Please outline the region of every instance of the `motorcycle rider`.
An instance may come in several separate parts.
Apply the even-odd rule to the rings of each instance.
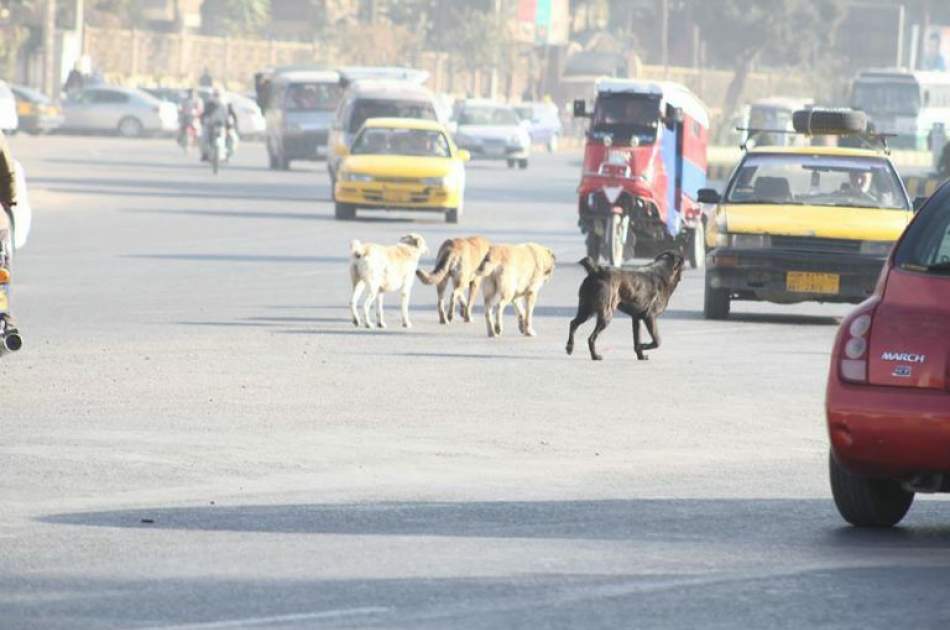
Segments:
[[[9,270],[13,246],[11,224],[12,208],[16,205],[17,199],[16,180],[14,170],[14,161],[2,132],[0,132],[0,269]],[[15,330],[16,326],[11,314],[4,312],[0,312],[0,332]]]
[[[215,87],[201,117],[202,125],[202,161],[208,161],[211,149],[210,144],[212,127],[217,124],[222,125],[226,133],[227,155],[224,159],[229,159],[236,149],[236,135],[237,119],[232,104],[224,102],[222,91]]]
[[[204,103],[194,88],[191,88],[179,108],[179,129],[178,142],[183,146],[187,146],[189,128],[196,126],[201,118],[204,111]]]

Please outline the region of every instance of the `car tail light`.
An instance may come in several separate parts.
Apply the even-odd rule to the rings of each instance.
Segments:
[[[840,337],[839,362],[839,372],[842,380],[854,383],[866,383],[868,379],[868,359],[869,337],[873,322],[874,307],[854,313],[843,323]]]

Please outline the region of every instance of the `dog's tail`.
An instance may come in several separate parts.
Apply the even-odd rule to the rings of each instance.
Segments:
[[[593,275],[598,273],[601,269],[595,260],[589,256],[586,256],[577,263],[583,266],[589,275]]]
[[[446,249],[441,252],[435,268],[430,273],[420,269],[415,270],[417,277],[426,285],[438,284],[442,282],[446,276],[454,267],[458,259],[458,255],[450,249]]]
[[[355,259],[362,258],[366,253],[366,246],[356,239],[353,239],[350,243],[351,256]]]

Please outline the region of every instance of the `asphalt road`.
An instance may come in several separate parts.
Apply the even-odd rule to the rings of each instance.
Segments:
[[[950,505],[923,497],[896,531],[866,532],[844,527],[829,497],[822,401],[831,340],[845,307],[741,305],[726,323],[701,319],[702,273],[689,271],[660,323],[664,346],[635,362],[628,323],[620,316],[600,339],[605,362],[590,362],[582,340],[573,358],[562,350],[582,274],[573,193],[578,174],[577,155],[537,156],[525,173],[490,164],[471,164],[466,215],[458,227],[421,215],[378,215],[346,223],[334,222],[323,164],[303,165],[288,174],[267,171],[262,146],[247,144],[217,178],[166,140],[17,137],[12,146],[30,176],[35,216],[31,242],[16,258],[14,299],[26,347],[0,363],[0,628],[17,628],[676,628],[946,628],[950,622]],[[398,328],[398,299],[389,297],[387,331],[359,331],[349,323],[347,257],[350,238],[389,243],[410,230],[422,233],[433,250],[450,234],[481,233],[496,241],[534,240],[555,249],[560,265],[537,307],[538,338],[518,338],[510,310],[504,338],[489,340],[482,322],[438,326],[432,288],[414,288],[411,331]]]

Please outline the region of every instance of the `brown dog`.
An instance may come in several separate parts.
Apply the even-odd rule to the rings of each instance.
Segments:
[[[416,276],[426,285],[436,284],[438,297],[438,311],[440,323],[445,324],[452,321],[454,312],[458,303],[459,312],[465,322],[470,322],[475,298],[481,279],[476,276],[476,270],[491,246],[488,240],[480,236],[450,239],[443,242],[438,251],[435,268],[430,272],[416,270]],[[446,314],[444,296],[450,280],[454,287],[451,293],[449,309]]]
[[[502,334],[502,318],[504,309],[509,303],[513,304],[518,316],[519,329],[526,336],[536,336],[533,326],[533,313],[540,289],[553,273],[555,265],[555,256],[549,248],[533,243],[514,245],[492,245],[475,274],[482,279],[486,323],[489,337],[494,337]],[[518,300],[524,299],[523,306]]]
[[[639,361],[649,358],[642,351],[660,347],[660,338],[656,322],[657,317],[664,312],[671,296],[680,281],[684,262],[683,256],[676,252],[668,251],[660,254],[648,265],[635,269],[600,268],[589,256],[579,262],[588,272],[579,289],[579,303],[576,317],[571,321],[566,350],[569,355],[573,352],[575,331],[583,323],[596,314],[597,320],[594,331],[587,340],[592,360],[601,360],[602,356],[596,352],[595,344],[598,336],[609,324],[617,309],[632,317],[634,348]],[[640,324],[642,319],[653,340],[648,344],[640,344]]]

